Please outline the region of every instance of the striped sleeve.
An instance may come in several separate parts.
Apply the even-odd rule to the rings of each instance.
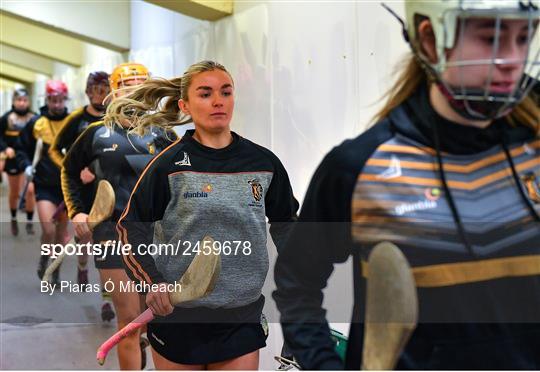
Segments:
[[[49,157],[58,168],[62,168],[62,165],[65,157],[62,151],[65,148],[69,148],[74,139],[72,134],[74,128],[73,122],[79,118],[84,112],[84,108],[79,108],[70,114],[64,119],[64,123],[55,137],[49,149]]]
[[[20,133],[17,141],[15,144],[15,151],[16,155],[15,157],[17,165],[20,169],[24,169],[28,166],[32,164],[32,161],[37,141],[34,133],[34,129],[38,120],[37,118],[33,118],[24,128]]]
[[[3,115],[0,119],[0,152],[6,150],[8,146],[6,141],[5,140],[5,132],[7,129],[8,125],[7,120],[9,113],[8,111],[7,113]]]
[[[163,156],[178,142],[175,142],[157,155],[147,166],[141,175],[135,186],[125,209],[117,224],[117,229],[120,241],[125,245],[131,245],[130,253],[123,256],[124,266],[129,277],[134,281],[149,284],[164,282],[164,277],[158,270],[151,255],[143,254],[146,250],[140,248],[153,242],[154,228],[154,223],[162,219],[165,210],[170,200],[170,192],[168,182],[168,161]],[[161,159],[166,161],[157,161]]]
[[[63,165],[61,169],[61,184],[68,215],[70,219],[79,213],[88,213],[91,206],[87,205],[87,199],[84,194],[87,190],[85,185],[80,178],[80,172],[92,162],[92,144],[95,132],[103,125],[103,122],[96,122],[89,126],[77,139],[63,160]]]

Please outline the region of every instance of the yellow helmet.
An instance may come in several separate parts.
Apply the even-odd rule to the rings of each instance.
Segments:
[[[120,88],[123,81],[137,78],[145,80],[149,78],[149,71],[144,65],[137,63],[130,62],[121,64],[115,67],[109,78],[111,90],[116,90]]]

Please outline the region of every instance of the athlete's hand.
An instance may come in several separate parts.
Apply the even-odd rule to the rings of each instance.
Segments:
[[[88,184],[94,181],[95,179],[95,175],[90,171],[88,167],[85,167],[80,173],[80,178],[83,183],[84,184]]]
[[[24,172],[25,174],[25,176],[28,181],[32,180],[34,174],[33,169],[33,167],[29,165],[29,166],[26,167]]]
[[[11,159],[15,157],[15,150],[13,148],[9,147],[8,146],[5,150],[6,157],[9,159]]]
[[[73,217],[72,221],[74,226],[75,234],[81,242],[87,242],[91,240],[92,236],[91,232],[88,226],[88,214],[84,213],[78,213]]]
[[[160,291],[153,292],[151,291],[147,293],[146,298],[146,302],[147,306],[151,309],[154,315],[164,316],[168,315],[172,312],[174,308],[170,301],[169,297],[169,293],[166,289],[167,283],[159,283],[158,286],[161,287]]]

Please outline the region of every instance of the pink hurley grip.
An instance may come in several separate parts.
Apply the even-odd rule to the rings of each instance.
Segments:
[[[97,359],[99,364],[102,365],[104,364],[106,357],[110,350],[124,338],[131,334],[134,331],[140,328],[153,319],[154,319],[154,315],[150,309],[147,309],[140,315],[126,326],[117,332],[106,341],[100,346],[97,352]]]

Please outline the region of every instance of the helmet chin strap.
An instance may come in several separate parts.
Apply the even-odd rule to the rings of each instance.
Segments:
[[[91,102],[90,104],[94,109],[95,110],[99,112],[105,112],[106,108],[106,106],[102,104],[95,104]]]
[[[29,108],[23,109],[25,110],[20,110],[16,108],[13,105],[13,110],[16,114],[20,116],[24,116],[30,112],[30,110]]]
[[[456,98],[456,95],[447,88],[447,86],[439,81],[434,82],[443,95],[448,101],[453,110],[461,116],[470,120],[493,120],[507,115],[520,101],[519,97],[515,97],[512,102],[508,102],[508,94],[492,93],[488,95],[496,100],[487,100],[481,99],[477,100],[465,98],[468,97],[483,97],[485,93],[483,89],[477,88],[467,88],[463,89],[457,87],[455,91],[463,91],[464,98]],[[495,99],[500,97],[500,101]]]

